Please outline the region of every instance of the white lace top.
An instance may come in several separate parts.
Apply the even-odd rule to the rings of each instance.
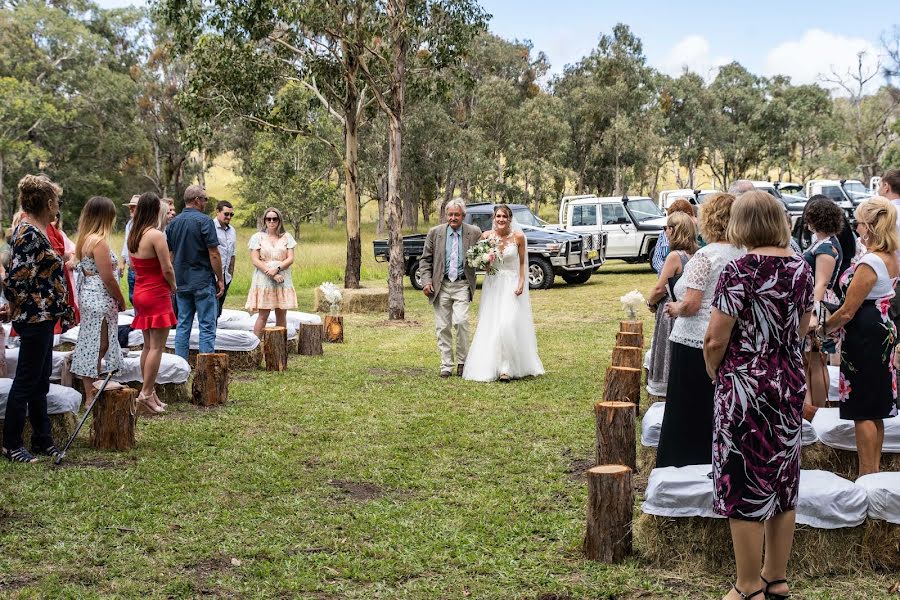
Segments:
[[[701,305],[697,313],[691,316],[676,317],[669,339],[673,342],[696,348],[702,348],[705,334],[711,315],[711,306],[715,290],[722,270],[729,262],[744,255],[745,250],[723,242],[710,244],[699,249],[687,263],[682,276],[675,285],[674,292],[679,301],[683,301],[689,288],[702,291]]]

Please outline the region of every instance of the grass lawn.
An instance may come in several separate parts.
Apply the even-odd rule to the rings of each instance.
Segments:
[[[166,416],[138,421],[138,449],[119,454],[89,450],[83,435],[61,469],[45,461],[35,466],[0,464],[0,598],[416,598],[522,598],[533,599],[720,598],[732,575],[651,570],[636,559],[613,567],[583,561],[579,549],[583,532],[586,491],[579,474],[589,462],[594,434],[592,403],[598,397],[621,311],[617,298],[631,289],[649,290],[654,278],[648,268],[611,263],[582,287],[557,286],[532,295],[540,351],[548,375],[507,385],[440,380],[430,307],[422,295],[407,287],[407,322],[393,325],[382,315],[345,317],[346,344],[326,346],[324,357],[292,357],[286,373],[233,372],[229,404],[212,410],[174,404]],[[312,227],[301,234],[297,286],[302,308],[311,308],[313,287],[325,279],[339,281],[344,250],[342,232]],[[794,579],[796,598],[880,598],[896,577],[868,573],[855,579]],[[379,285],[386,270],[371,260],[371,230],[364,237],[366,285]],[[228,305],[240,308],[249,275],[245,254]],[[472,306],[473,329],[478,304]]]

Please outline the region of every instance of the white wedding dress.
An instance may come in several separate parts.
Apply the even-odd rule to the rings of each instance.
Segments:
[[[496,381],[503,374],[516,378],[544,374],[544,369],[537,351],[537,344],[527,281],[521,296],[514,294],[518,284],[519,262],[517,245],[513,242],[506,246],[502,251],[497,273],[485,276],[482,289],[477,328],[466,359],[462,377],[466,380],[477,381]]]

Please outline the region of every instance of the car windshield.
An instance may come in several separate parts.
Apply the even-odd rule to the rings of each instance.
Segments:
[[[650,199],[637,199],[628,201],[628,209],[637,221],[644,221],[664,216],[664,214],[660,208]]]
[[[872,194],[859,182],[848,182],[850,181],[844,183],[843,187],[848,196],[853,200],[863,200],[872,197]]]
[[[513,220],[523,226],[542,227],[547,223],[536,217],[526,206],[518,209],[513,209]]]

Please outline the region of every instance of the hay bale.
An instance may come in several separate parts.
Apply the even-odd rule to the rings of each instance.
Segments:
[[[187,382],[181,383],[157,384],[156,389],[158,398],[164,403],[168,404],[182,402],[189,402],[190,398],[190,390]],[[133,381],[125,384],[139,392],[142,388],[142,382]]]
[[[262,361],[262,343],[254,349],[248,352],[226,351],[215,351],[219,353],[227,354],[229,358],[229,368],[232,370],[256,370],[260,368]],[[196,366],[196,358],[199,351],[191,349],[189,352],[188,362],[193,370]],[[175,354],[174,349],[168,347],[164,350],[168,353]]]
[[[828,530],[797,525],[791,559],[791,571],[806,576],[850,575],[875,569],[883,569],[896,572],[900,567],[900,554],[897,550],[900,543],[900,527],[881,521],[870,520],[860,527]],[[727,519],[715,519],[699,517],[671,518],[642,514],[635,522],[634,540],[636,551],[653,567],[682,570],[688,572],[699,569],[715,574],[734,571],[733,549]]]
[[[74,431],[78,422],[78,416],[74,413],[69,412],[49,415],[52,436],[55,443],[61,447],[67,441]],[[31,447],[31,440],[32,430],[29,420],[26,421],[22,437],[26,447]],[[0,445],[3,445],[3,432],[4,420],[0,419]]]
[[[817,469],[831,472],[852,481],[858,477],[858,457],[856,452],[833,448],[821,442],[816,442],[803,448],[801,452],[801,468],[809,470]],[[900,472],[900,454],[892,453],[883,453],[881,460],[881,471]]]
[[[637,460],[638,472],[649,474],[656,466],[657,452],[657,448],[644,446],[638,442],[638,453]]]
[[[384,288],[371,288],[349,289],[345,288],[341,290],[342,294],[341,313],[355,313],[388,312],[388,290]],[[320,289],[316,287],[315,292],[314,303],[318,312],[328,312],[329,304],[325,301]]]

